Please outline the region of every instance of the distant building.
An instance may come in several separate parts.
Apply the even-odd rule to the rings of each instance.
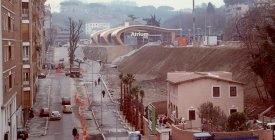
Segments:
[[[227,21],[231,20],[233,18],[237,18],[242,17],[249,11],[250,5],[249,3],[236,3],[234,4],[226,5],[226,17]]]
[[[90,35],[100,30],[109,29],[110,27],[110,23],[103,21],[96,21],[98,22],[94,22],[86,23],[85,26],[85,31],[86,35]]]
[[[229,21],[233,18],[238,18],[242,17],[250,10],[256,7],[266,7],[273,6],[275,5],[275,1],[273,0],[233,0],[225,0],[226,12],[226,17],[227,21]]]
[[[57,26],[57,34],[55,40],[55,44],[60,45],[67,44],[69,42],[70,32],[68,28],[64,28],[59,26],[58,28]]]
[[[201,124],[201,120],[198,115],[198,107],[202,104],[208,101],[212,102],[214,106],[219,106],[224,113],[228,116],[234,112],[244,112],[244,99],[243,88],[244,84],[240,82],[232,80],[232,73],[228,72],[172,72],[167,74],[168,90],[168,101],[167,105],[168,109],[168,115],[172,121],[173,120],[183,118],[186,120],[192,121],[192,128],[200,128]]]

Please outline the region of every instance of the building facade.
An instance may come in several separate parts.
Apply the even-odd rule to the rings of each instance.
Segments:
[[[224,113],[228,116],[234,112],[244,112],[244,105],[243,84],[237,81],[232,80],[232,74],[229,72],[176,72],[172,72],[167,74],[168,88],[168,101],[167,105],[168,111],[168,115],[172,121],[173,120],[182,118],[191,122],[193,128],[200,128],[201,124],[201,120],[198,115],[198,107],[202,104],[208,101],[212,102],[214,106],[219,106]]]
[[[44,15],[45,13],[44,22],[45,40],[45,50],[47,51],[49,46],[52,45],[53,45],[53,41],[54,37],[53,35],[54,31],[53,29],[54,29],[52,26],[52,21],[51,6],[49,5],[45,5],[45,8]]]
[[[7,139],[12,140],[17,139],[17,128],[22,127],[23,123],[22,110],[22,78],[21,80],[22,74],[22,59],[21,54],[22,50],[21,37],[21,3],[14,0],[1,0],[1,12],[2,34],[1,32],[2,38],[1,48],[2,53],[1,57],[2,61],[1,65],[2,69],[1,74],[1,79],[3,83],[1,89],[0,94],[2,94],[1,103],[1,118],[0,122],[2,123],[0,128],[1,130],[0,139]]]
[[[44,22],[43,24],[44,14],[44,6],[45,0],[22,0],[22,20],[21,24],[22,32],[22,51],[23,73],[22,78],[23,90],[23,100],[24,118],[25,122],[28,118],[28,110],[33,106],[37,90],[38,84],[38,79],[37,77],[41,70],[42,66],[42,58],[43,50],[45,42],[44,37],[45,33],[43,28]]]
[[[102,21],[97,21],[99,22],[94,22],[86,23],[85,26],[85,31],[86,35],[90,35],[96,32],[102,30],[111,28],[110,27],[110,23]]]

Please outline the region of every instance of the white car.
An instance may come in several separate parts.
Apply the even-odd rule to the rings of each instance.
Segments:
[[[61,120],[61,115],[59,111],[52,111],[50,115],[50,120]]]

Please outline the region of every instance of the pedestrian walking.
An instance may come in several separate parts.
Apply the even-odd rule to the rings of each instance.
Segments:
[[[97,86],[97,80],[95,80],[95,86]]]
[[[78,140],[79,135],[77,129],[74,127],[72,131],[72,135],[74,136],[74,140]]]
[[[104,89],[102,92],[103,97],[104,99],[105,93]]]
[[[101,81],[99,77],[98,79],[98,85],[100,85],[100,81]]]
[[[31,107],[29,110],[29,117],[32,118],[34,117],[33,109]]]

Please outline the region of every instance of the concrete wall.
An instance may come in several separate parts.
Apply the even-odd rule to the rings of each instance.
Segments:
[[[138,47],[130,46],[115,46],[113,47],[84,47],[83,50],[84,53],[87,58],[93,60],[102,60],[104,64],[105,63],[110,63],[115,59],[128,53]]]
[[[176,126],[175,125],[171,125],[172,130],[171,132],[172,136],[172,140],[191,140],[193,139],[193,135],[195,132],[188,131],[180,129]]]
[[[133,46],[116,46],[114,47],[106,47],[107,51],[107,62],[111,62],[112,61],[120,56],[124,55],[137,48]]]
[[[212,132],[216,135],[214,136],[220,136],[237,137],[248,136],[259,135],[260,140],[271,140],[272,138],[272,131],[270,130],[257,130],[255,131],[248,131],[230,132]],[[172,131],[172,140],[192,140],[193,138],[193,134],[198,132],[191,131],[188,131],[180,129],[181,126],[179,126],[171,125]]]

